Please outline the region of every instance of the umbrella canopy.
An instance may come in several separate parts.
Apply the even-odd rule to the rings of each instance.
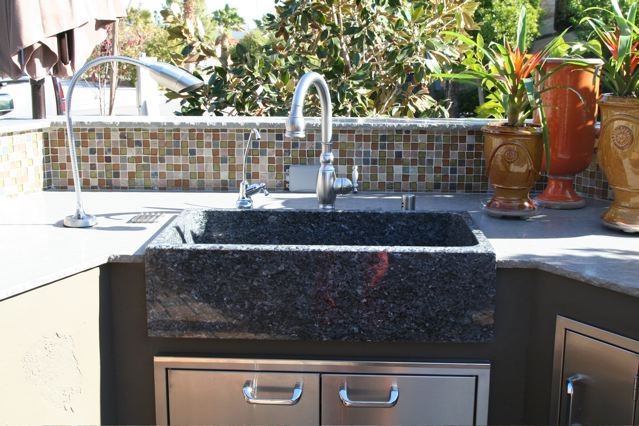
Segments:
[[[8,75],[14,79],[26,74],[37,81],[48,75],[67,77],[82,66],[97,44],[101,43],[107,36],[106,27],[121,17],[126,15],[126,6],[122,0],[0,0],[0,74]]]

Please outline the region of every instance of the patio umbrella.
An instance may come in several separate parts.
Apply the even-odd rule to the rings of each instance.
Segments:
[[[8,75],[14,79],[26,74],[36,81],[48,75],[63,77],[71,76],[75,70],[82,66],[97,44],[103,41],[107,35],[106,27],[121,17],[126,15],[124,0],[0,0],[0,74]]]

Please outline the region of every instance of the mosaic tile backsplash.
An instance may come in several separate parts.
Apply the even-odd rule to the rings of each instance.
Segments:
[[[44,164],[45,158],[45,152],[43,130],[29,131],[0,134],[0,196],[13,196],[22,193],[27,193],[39,191],[49,186],[49,183],[45,181],[45,171],[48,166]]]
[[[251,129],[202,129],[152,128],[77,128],[75,136],[79,147],[82,186],[88,189],[228,190],[237,189],[241,180],[243,145]],[[359,165],[361,190],[376,191],[484,192],[489,188],[483,173],[481,133],[473,131],[457,131],[445,134],[419,130],[369,130],[339,129],[333,134],[335,165],[340,176],[350,175],[353,164]],[[261,140],[252,142],[247,161],[247,176],[252,181],[265,182],[270,190],[286,190],[286,174],[289,164],[318,164],[321,147],[319,131],[307,132],[306,140],[296,141],[284,138],[284,128],[278,129],[261,129]],[[72,182],[64,130],[58,129],[45,134],[51,168],[51,188],[66,189],[72,186]]]
[[[321,148],[319,127],[308,128],[306,139],[298,141],[285,138],[283,120],[253,120],[251,125],[239,120],[219,124],[159,123],[143,124],[140,120],[108,123],[79,122],[75,127],[76,148],[79,155],[83,189],[146,190],[236,190],[241,179],[243,145],[251,128],[255,125],[260,129],[262,140],[253,142],[248,154],[247,177],[254,182],[265,182],[270,190],[287,190],[287,170],[291,165],[317,164]],[[352,124],[343,123],[335,127],[333,133],[335,163],[339,176],[349,176],[353,165],[359,165],[360,189],[364,191],[467,192],[486,192],[490,188],[484,174],[483,147],[479,121],[466,126],[462,121],[445,120],[438,124],[407,120],[377,120],[375,126],[364,120],[351,119]],[[0,194],[11,195],[43,189],[69,190],[73,187],[65,130],[60,124],[54,122],[51,127],[38,131],[0,135]],[[576,179],[578,191],[595,198],[610,198],[611,194],[600,170],[594,163]],[[542,190],[546,182],[542,177],[536,186],[537,191]]]
[[[609,187],[608,183],[603,173],[598,164],[598,159],[596,153],[593,160],[587,169],[575,177],[575,187],[578,192],[588,197],[597,199],[612,200],[613,198],[613,192]]]

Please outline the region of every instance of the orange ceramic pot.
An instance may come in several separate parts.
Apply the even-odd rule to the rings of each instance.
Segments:
[[[542,94],[543,105],[547,120],[551,158],[546,189],[536,199],[538,204],[545,207],[563,209],[573,209],[585,207],[585,200],[576,193],[573,184],[575,175],[586,169],[592,161],[596,136],[595,128],[600,69],[604,62],[597,59],[579,61],[586,62],[588,66],[566,65],[567,59],[558,59],[550,58],[545,63],[544,68],[549,71],[561,66],[543,85],[548,88],[555,88]],[[566,88],[571,88],[579,93],[581,98],[574,92]]]
[[[614,201],[607,211],[603,214],[602,219],[607,226],[628,232],[639,232],[639,99],[626,97],[616,97],[604,95],[600,101],[601,115],[602,120],[598,154],[600,165],[614,193]]]
[[[512,127],[501,125],[490,125],[482,128],[484,143],[484,155],[487,175],[491,184],[494,188],[494,194],[484,208],[485,212],[492,216],[526,217],[534,214],[537,210],[536,205],[530,197],[530,191],[539,176],[542,161],[543,149],[542,133],[540,127]]]

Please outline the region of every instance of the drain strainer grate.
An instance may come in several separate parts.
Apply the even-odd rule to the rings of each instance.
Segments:
[[[129,220],[128,223],[155,223],[159,218],[162,214],[163,213],[151,212],[145,212],[136,215]]]

